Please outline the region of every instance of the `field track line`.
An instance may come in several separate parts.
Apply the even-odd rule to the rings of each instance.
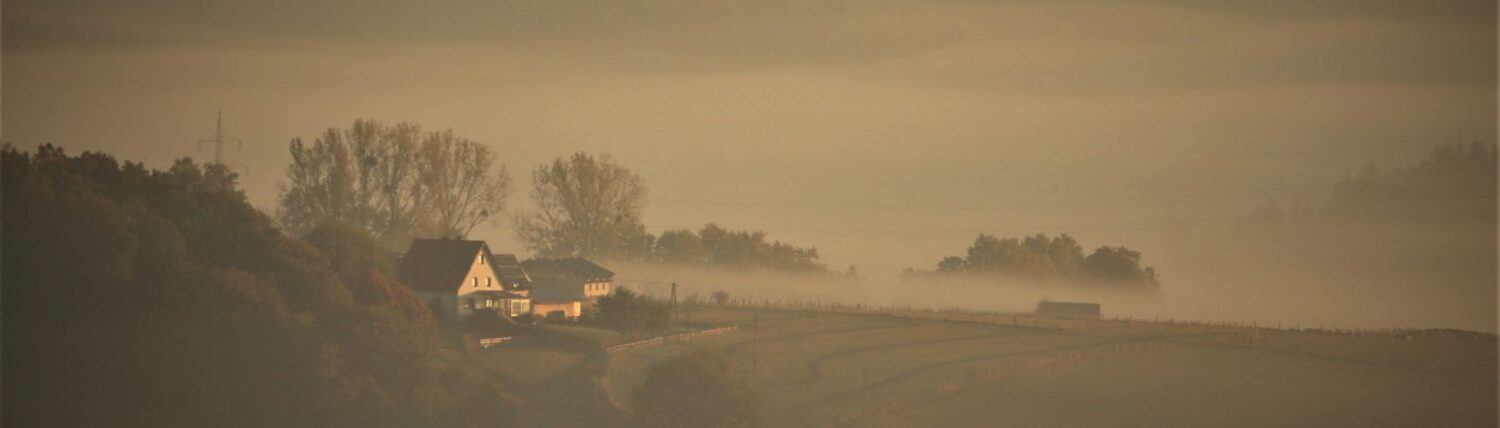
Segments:
[[[801,412],[814,407],[850,398],[884,386],[909,379],[930,371],[959,364],[1016,356],[1036,355],[1064,351],[1083,349],[1139,342],[1155,341],[1183,337],[1198,336],[1212,333],[1181,333],[1166,335],[1146,336],[1115,340],[1088,343],[1022,351],[1012,351],[980,355],[946,360],[912,368],[876,382],[849,390],[790,409],[793,412]]]
[[[1309,351],[1269,347],[1259,347],[1229,343],[1209,343],[1173,340],[1163,340],[1175,344],[1229,349],[1243,351],[1256,352],[1293,357],[1299,357],[1333,363],[1386,369],[1396,371],[1409,371],[1432,375],[1449,376],[1468,379],[1474,379],[1489,383],[1492,379],[1477,378],[1431,369],[1374,361],[1320,354]]]
[[[851,355],[889,349],[894,349],[918,346],[960,342],[1006,336],[1012,334],[1011,332],[996,332],[990,333],[957,337],[875,345],[853,348],[822,355],[807,363],[806,368],[809,376],[801,380],[767,386],[771,388],[784,388],[816,382],[822,379],[822,367],[828,362],[835,359]]]
[[[810,337],[876,330],[909,327],[915,324],[909,320],[899,319],[893,319],[894,323],[879,325],[868,325],[807,332],[795,332],[783,335],[757,340],[747,340],[733,344],[725,349],[726,353],[732,354],[747,346],[792,340],[803,339]],[[740,331],[744,332],[743,326]]]

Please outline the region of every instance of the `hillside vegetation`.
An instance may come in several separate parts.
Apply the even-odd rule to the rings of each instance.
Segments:
[[[393,281],[381,246],[360,229],[328,225],[312,231],[306,242],[286,237],[235,188],[236,176],[220,164],[201,166],[183,159],[164,172],[96,153],[69,156],[53,146],[43,146],[33,155],[8,146],[3,150],[3,234],[5,426],[265,427],[509,426],[516,418],[501,386],[439,370],[431,358],[438,345],[431,316],[409,290]]]

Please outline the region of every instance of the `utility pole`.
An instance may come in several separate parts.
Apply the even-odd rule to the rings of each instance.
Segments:
[[[752,339],[751,343],[752,361],[752,369],[751,380],[752,386],[757,384],[758,372],[758,318],[759,312],[754,312],[752,319]]]
[[[200,153],[202,152],[204,143],[213,143],[213,151],[214,155],[212,163],[224,164],[222,157],[223,148],[226,143],[234,143],[237,151],[243,151],[243,141],[236,137],[224,135],[222,131],[222,110],[217,113],[216,130],[213,137],[199,139],[197,142],[197,148]],[[248,167],[245,172],[248,173]]]
[[[678,320],[676,307],[677,305],[677,283],[672,282],[671,285],[669,312],[669,324],[674,326]]]

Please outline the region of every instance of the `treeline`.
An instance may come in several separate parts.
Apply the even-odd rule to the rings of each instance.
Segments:
[[[289,144],[293,161],[281,186],[277,221],[293,236],[302,236],[322,221],[337,220],[354,224],[377,236],[390,250],[402,251],[413,238],[464,236],[486,221],[498,227],[508,223],[526,247],[538,256],[550,258],[583,257],[633,261],[647,260],[719,268],[772,270],[802,273],[828,271],[818,260],[817,250],[768,240],[763,232],[732,231],[710,224],[695,232],[686,230],[664,231],[659,237],[647,231],[641,218],[648,190],[639,174],[608,157],[576,153],[536,167],[531,173],[531,210],[505,213],[512,182],[496,155],[483,145],[454,135],[452,131],[426,132],[415,124],[403,123],[392,126],[361,118],[345,129],[331,128],[309,145],[298,139]]]
[[[281,184],[277,219],[282,227],[294,236],[301,236],[322,222],[333,219],[361,227],[378,237],[390,248],[403,249],[410,240],[417,237],[464,236],[480,223],[499,219],[512,186],[505,167],[487,146],[455,135],[452,131],[428,132],[417,125],[405,122],[391,126],[372,120],[358,119],[347,129],[331,128],[310,144],[294,138],[288,147],[293,161],[286,171],[286,181]]]
[[[661,262],[739,270],[770,270],[805,273],[827,273],[827,267],[819,261],[819,256],[816,248],[802,248],[779,241],[769,241],[763,231],[732,231],[711,223],[704,226],[696,232],[685,229],[665,231],[655,239],[650,258]]]
[[[1083,248],[1075,239],[1065,233],[1055,237],[1039,234],[1022,238],[1001,238],[981,233],[966,251],[966,256],[951,256],[943,258],[932,271],[907,270],[906,275],[910,277],[933,276],[963,276],[1002,280],[1019,280],[1031,282],[1061,282],[1129,288],[1154,289],[1160,287],[1154,267],[1141,267],[1141,252],[1122,247],[1101,246],[1085,256]]]
[[[305,241],[289,238],[247,203],[234,174],[219,164],[200,166],[183,159],[163,172],[94,152],[71,157],[51,145],[28,154],[7,145],[3,150],[3,299],[5,426],[246,426],[368,427],[373,426],[514,426],[517,414],[500,385],[439,369],[432,360],[437,341],[432,318],[420,300],[394,280],[383,248],[361,228],[324,223],[309,230]]]
[[[1324,210],[1325,214],[1335,218],[1389,222],[1434,223],[1494,223],[1496,218],[1497,194],[1497,160],[1495,147],[1476,142],[1469,145],[1438,146],[1419,162],[1409,166],[1383,170],[1370,161],[1361,174],[1347,179],[1335,188]]]

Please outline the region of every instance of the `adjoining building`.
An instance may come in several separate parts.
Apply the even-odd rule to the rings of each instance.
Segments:
[[[480,311],[493,311],[509,317],[532,313],[530,293],[532,281],[515,257],[509,254],[493,254],[484,241],[449,239],[416,239],[398,262],[396,272],[398,280],[412,288],[421,299],[426,302],[438,319],[446,321],[461,321]]]
[[[576,319],[581,316],[592,314],[598,298],[609,295],[612,290],[613,272],[590,261],[582,258],[540,259],[525,260],[522,265],[534,281],[534,291],[532,295],[535,300],[534,314],[551,319]]]

